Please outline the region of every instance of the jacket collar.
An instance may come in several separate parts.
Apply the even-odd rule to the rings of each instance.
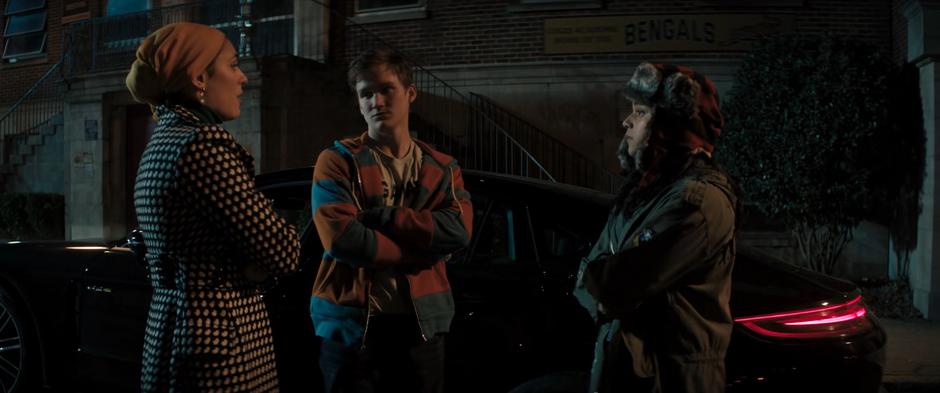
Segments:
[[[158,118],[168,115],[177,115],[185,121],[198,125],[216,125],[222,123],[222,119],[212,110],[202,105],[187,101],[176,100],[172,100],[156,107],[157,114]]]
[[[353,157],[357,163],[369,162],[373,159],[369,155],[369,151],[365,145],[365,138],[369,138],[367,130],[357,137],[340,140],[333,143],[340,151]],[[429,145],[417,139],[412,139],[423,153],[423,161],[432,160],[439,166],[446,168],[456,165],[456,161],[452,156],[438,151],[434,149]]]

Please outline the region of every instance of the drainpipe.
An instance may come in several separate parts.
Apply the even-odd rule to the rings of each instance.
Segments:
[[[239,31],[239,35],[238,54],[240,58],[253,57],[250,40],[249,31],[252,28],[251,15],[253,0],[239,0],[239,13],[237,16]]]

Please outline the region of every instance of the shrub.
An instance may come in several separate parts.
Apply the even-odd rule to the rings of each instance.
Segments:
[[[881,280],[877,281],[863,280],[856,283],[860,288],[865,302],[869,307],[878,317],[887,318],[915,319],[924,317],[913,305],[912,298],[912,290],[909,284],[904,280],[888,281]]]
[[[852,236],[852,229],[870,215],[880,196],[872,190],[874,170],[886,160],[874,144],[889,128],[888,94],[892,68],[887,56],[865,44],[829,36],[781,35],[766,39],[746,57],[737,73],[729,99],[724,107],[728,120],[718,154],[730,173],[739,179],[749,204],[770,218],[782,220],[794,235],[803,263],[814,270],[831,273],[839,256]]]
[[[64,196],[57,194],[33,193],[10,193],[0,195],[0,239],[19,240],[31,240],[64,239]]]

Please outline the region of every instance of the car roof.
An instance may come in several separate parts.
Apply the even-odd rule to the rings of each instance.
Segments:
[[[465,185],[472,193],[474,188],[485,185],[489,189],[526,189],[532,191],[546,191],[557,196],[587,201],[598,205],[607,206],[612,202],[613,198],[612,194],[570,184],[552,182],[528,177],[509,175],[477,170],[463,170]],[[313,166],[274,171],[262,174],[256,177],[256,183],[259,188],[264,188],[276,184],[282,184],[295,183],[304,184],[312,180],[313,172]]]

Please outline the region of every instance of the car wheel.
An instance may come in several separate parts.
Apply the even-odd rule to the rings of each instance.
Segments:
[[[34,370],[33,358],[38,355],[38,347],[32,337],[31,326],[23,309],[18,304],[15,299],[4,288],[0,287],[0,392],[7,393],[33,391],[33,381],[31,377]]]
[[[555,374],[545,375],[528,381],[512,389],[509,393],[582,393],[586,391],[588,386],[588,376],[583,373],[567,373],[565,374]]]

